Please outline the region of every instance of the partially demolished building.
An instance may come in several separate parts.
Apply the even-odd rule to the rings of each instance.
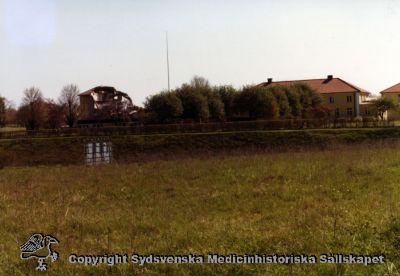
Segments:
[[[105,86],[98,86],[89,90],[79,94],[80,101],[79,116],[79,124],[87,124],[101,122],[125,122],[130,121],[137,117],[137,113],[142,109],[139,107],[134,105],[128,94],[117,90],[113,87]]]

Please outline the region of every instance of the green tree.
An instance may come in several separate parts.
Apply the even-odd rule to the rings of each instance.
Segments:
[[[301,111],[303,117],[306,117],[312,113],[313,108],[317,107],[318,106],[322,103],[322,98],[320,94],[309,86],[309,85],[302,83],[298,83],[290,86],[289,89],[292,90],[298,94],[300,98],[300,102],[302,107],[302,113]]]
[[[194,76],[189,84],[193,89],[195,91],[202,94],[206,98],[209,112],[209,120],[219,121],[225,119],[225,114],[224,105],[218,93],[215,93],[214,89],[210,85],[209,81],[203,77],[198,76]]]
[[[208,80],[203,77],[199,76],[195,76],[191,79],[190,83],[190,86],[196,89],[206,88],[210,88],[210,84]]]
[[[160,122],[172,122],[174,121],[183,114],[183,108],[182,103],[180,99],[175,92],[161,92],[161,93],[151,96],[146,99],[145,106],[145,110],[151,114],[153,120]]]
[[[279,106],[279,116],[282,118],[287,118],[291,116],[291,110],[286,92],[286,91],[290,89],[284,86],[273,86],[267,88],[267,91],[272,94],[275,98]]]
[[[214,92],[218,94],[222,102],[223,102],[224,108],[225,117],[229,120],[234,116],[235,112],[234,108],[235,106],[235,98],[236,98],[238,94],[236,90],[231,86],[218,86],[213,88]]]
[[[236,106],[239,112],[246,112],[251,120],[260,119],[275,119],[279,117],[279,106],[274,96],[270,93],[265,88],[256,86],[247,86],[241,91],[236,99]]]
[[[384,119],[384,114],[389,110],[397,110],[399,107],[397,103],[393,100],[389,98],[383,97],[382,97],[372,101],[372,105],[373,105],[376,111],[376,115],[382,120]]]
[[[207,98],[199,90],[192,86],[184,83],[181,87],[176,90],[177,95],[182,102],[183,110],[182,119],[191,119],[199,121],[206,121],[209,119],[210,115]]]
[[[224,120],[225,116],[224,104],[218,94],[216,94],[212,93],[214,94],[208,96],[207,98],[210,117],[211,120],[218,121]]]
[[[290,113],[292,117],[297,118],[301,116],[302,114],[302,109],[303,109],[302,105],[300,101],[300,96],[297,92],[287,88],[285,91],[285,93],[287,97],[290,109]]]
[[[218,93],[215,93],[215,91],[209,87],[192,87],[196,93],[199,93],[206,99],[208,107],[209,113],[209,119],[215,121],[219,121],[224,120],[225,116],[224,104],[223,103]]]

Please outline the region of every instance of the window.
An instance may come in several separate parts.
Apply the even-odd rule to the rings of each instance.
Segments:
[[[370,115],[370,113],[368,107],[365,107],[365,115]]]
[[[336,108],[335,112],[335,116],[338,117],[340,116],[340,112],[339,108]]]
[[[400,94],[396,95],[398,96],[398,101],[400,101]]]
[[[352,96],[347,96],[347,102],[352,102]]]
[[[353,115],[353,111],[352,108],[347,108],[347,114],[348,116],[352,116]]]
[[[334,103],[335,101],[334,97],[330,96],[329,99],[329,103]],[[399,94],[399,96],[400,96],[400,95]]]

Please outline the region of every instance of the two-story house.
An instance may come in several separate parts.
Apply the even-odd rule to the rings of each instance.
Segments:
[[[285,86],[297,83],[303,83],[308,85],[320,93],[324,101],[324,105],[334,111],[334,117],[340,117],[353,118],[365,116],[369,116],[371,111],[369,107],[370,105],[367,98],[370,96],[370,92],[363,89],[339,78],[335,78],[331,75],[328,75],[327,78],[319,79],[298,80],[284,81],[279,81],[275,82],[270,77],[267,82],[260,83],[259,86],[267,87],[274,85],[283,85]]]
[[[382,96],[383,97],[389,98],[395,101],[400,103],[400,83],[397,84],[386,89],[380,92],[380,93]],[[400,114],[398,111],[394,110],[388,110],[387,115],[387,119],[390,120],[399,120],[400,118]]]

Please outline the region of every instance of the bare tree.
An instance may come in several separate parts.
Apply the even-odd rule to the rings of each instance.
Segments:
[[[5,98],[0,96],[0,127],[4,127],[6,123],[6,100]]]
[[[63,123],[64,117],[63,113],[64,109],[64,108],[61,104],[57,104],[54,100],[50,99],[46,99],[44,103],[45,110],[46,112],[46,116],[43,124],[44,128],[53,129],[57,129],[61,127]]]
[[[17,120],[16,118],[17,110],[15,107],[15,103],[11,101],[6,99],[5,102],[5,124],[8,125],[15,125],[17,124]]]
[[[64,106],[64,112],[65,120],[69,127],[73,127],[76,122],[78,118],[79,99],[78,94],[79,94],[79,90],[77,86],[73,84],[71,84],[63,87],[59,100],[60,104]]]
[[[43,102],[44,102],[42,93],[39,88],[33,87],[24,90],[24,97],[22,101],[22,104],[19,109],[17,115],[20,122],[21,123],[26,126],[26,128],[31,130],[34,129],[38,129],[42,125],[44,117],[44,107]]]

